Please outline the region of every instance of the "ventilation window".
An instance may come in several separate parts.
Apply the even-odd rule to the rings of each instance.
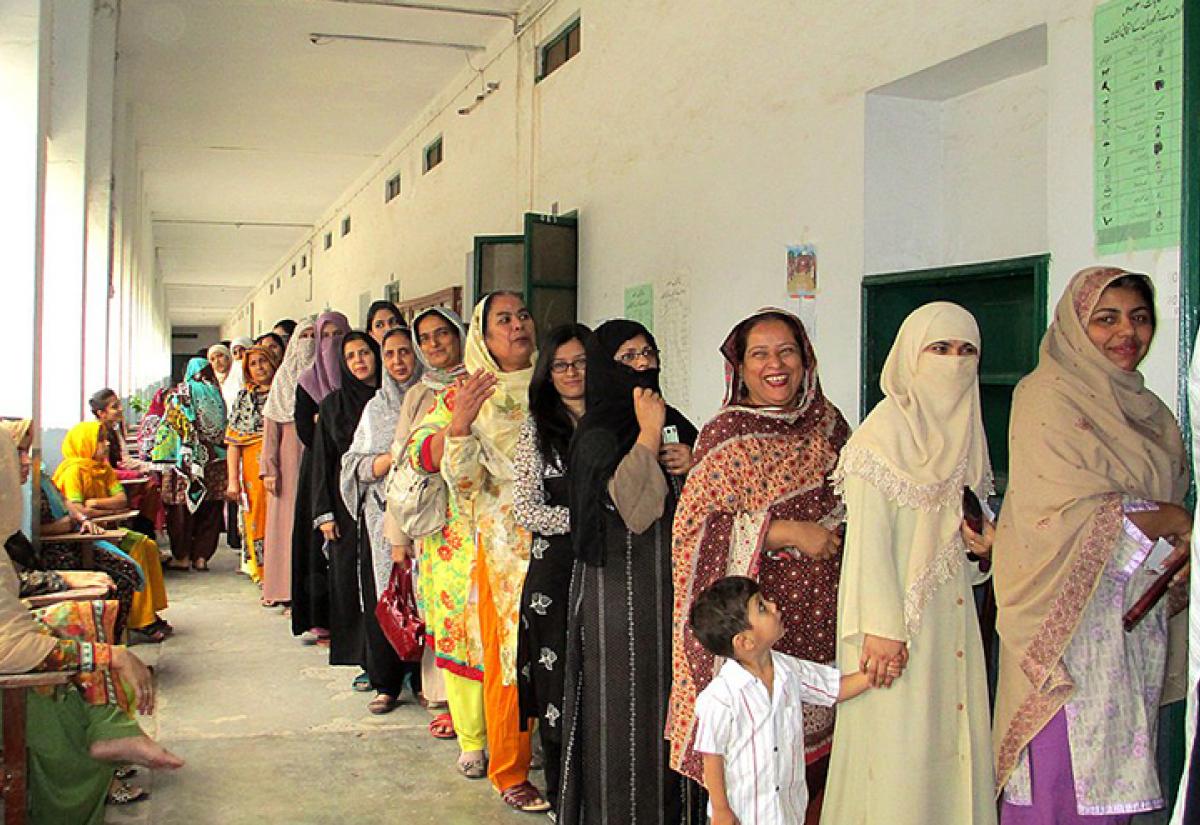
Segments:
[[[401,189],[401,177],[399,173],[387,180],[385,188],[385,203],[389,202],[396,198],[400,193]]]
[[[307,269],[308,263],[307,256],[306,254],[302,256],[300,265],[301,269]]]
[[[580,20],[576,19],[540,49],[540,69],[538,79],[543,79],[577,54],[580,49]]]
[[[343,218],[341,225],[341,234],[343,237],[349,234],[351,227],[351,217],[348,215]]]
[[[297,272],[297,267],[295,263],[292,263],[290,271],[290,277],[295,277]]]
[[[333,236],[332,232],[327,232],[324,237],[324,248],[327,250],[331,249],[333,242]]]
[[[442,137],[440,136],[424,149],[424,163],[423,168],[426,173],[441,163],[443,159],[443,144]]]
[[[277,289],[280,288],[281,284],[281,276],[277,276],[275,280],[275,286]]]

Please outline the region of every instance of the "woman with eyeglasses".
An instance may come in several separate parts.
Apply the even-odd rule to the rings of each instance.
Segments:
[[[562,712],[569,588],[574,559],[571,546],[566,463],[570,439],[585,410],[586,340],[591,331],[581,324],[566,324],[553,329],[544,341],[529,387],[530,415],[521,430],[514,460],[516,471],[513,500],[516,522],[533,534],[529,566],[521,596],[517,658],[518,684],[522,724],[538,719],[548,801],[556,807],[561,770]]]
[[[633,321],[619,320],[603,323],[587,341],[586,409],[569,447],[569,514],[575,562],[571,588],[563,721],[563,772],[558,820],[569,825],[602,821],[656,823],[699,821],[698,800],[680,774],[670,769],[664,732],[671,679],[671,622],[673,599],[671,560],[672,523],[683,477],[689,471],[696,429],[683,415],[666,404],[660,394],[658,349],[649,331]]]

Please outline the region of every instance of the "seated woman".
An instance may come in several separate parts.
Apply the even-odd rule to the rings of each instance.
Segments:
[[[135,616],[139,627],[152,622],[156,618],[145,587],[143,572],[136,562],[107,541],[94,541],[91,564],[86,563],[83,544],[54,541],[54,537],[76,532],[101,533],[103,528],[89,520],[78,506],[66,503],[45,473],[41,476],[40,543],[36,548],[23,534],[17,533],[8,539],[5,546],[22,579],[22,598],[37,594],[25,584],[36,573],[56,573],[66,587],[72,588],[107,582],[107,586],[115,587],[119,607],[116,623],[117,636],[123,635],[131,616]],[[24,455],[32,446],[31,419],[0,419],[0,428],[9,434]],[[27,483],[30,468],[22,467],[21,484]],[[46,587],[50,582],[45,580],[41,586]],[[44,589],[40,592],[57,592]]]
[[[147,462],[130,454],[126,444],[123,408],[120,398],[111,388],[104,388],[93,395],[89,400],[89,406],[93,414],[107,431],[108,461],[122,482],[130,501],[130,507],[139,511],[138,515],[132,519],[132,527],[154,538],[156,530],[164,526],[165,518],[158,481],[152,474],[153,467]]]
[[[113,469],[106,460],[108,446],[105,429],[96,421],[79,423],[69,431],[62,445],[63,460],[54,474],[53,481],[65,498],[80,507],[84,516],[89,518],[125,511],[128,507],[128,500]],[[136,531],[126,531],[118,547],[140,566],[146,585],[143,595],[147,600],[133,605],[129,623],[140,641],[162,642],[171,631],[170,625],[156,614],[168,606],[158,547],[153,540]]]
[[[144,734],[131,714],[133,707],[144,714],[154,711],[154,688],[148,668],[123,646],[110,644],[114,611],[111,602],[68,602],[39,622],[17,598],[17,579],[6,554],[0,554],[0,674],[65,671],[77,674],[69,685],[30,692],[27,707],[27,727],[30,822],[34,825],[69,823],[99,825],[105,820],[105,800],[117,764],[130,762],[154,769],[176,769],[185,763]],[[28,451],[19,456],[15,442],[5,434],[0,434],[0,535],[12,535],[21,525],[22,497],[20,491],[21,465],[29,466]],[[75,625],[67,639],[67,625]]]

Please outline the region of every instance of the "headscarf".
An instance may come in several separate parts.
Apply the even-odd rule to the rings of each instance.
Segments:
[[[629,320],[613,320],[600,325],[585,344],[587,363],[585,386],[587,409],[572,438],[569,465],[571,469],[570,485],[571,535],[576,557],[593,566],[603,566],[605,554],[605,504],[608,483],[620,462],[634,445],[640,430],[633,404],[633,389],[640,387],[659,391],[660,370],[656,368],[638,371],[615,360],[615,354],[622,344],[639,335],[644,336],[651,347],[657,348],[654,338],[643,325]],[[694,445],[697,434],[695,427],[678,411],[668,405],[666,423],[677,428],[681,444]],[[580,449],[580,444],[601,433],[612,443],[613,449]]]
[[[335,311],[327,311],[318,316],[315,325],[316,354],[311,364],[300,376],[298,383],[308,393],[315,403],[319,404],[330,392],[338,388],[340,384],[342,358],[341,339],[352,330],[345,315]],[[326,326],[333,328],[337,333],[328,338],[323,337]]]
[[[365,406],[351,443],[343,459],[339,486],[343,501],[352,517],[357,517],[362,497],[372,488],[377,489],[377,501],[383,502],[386,476],[369,485],[360,482],[357,472],[359,462],[389,452],[401,411],[401,406],[407,391],[420,381],[423,366],[417,363],[412,374],[402,383],[395,380],[385,369],[381,370],[381,387]],[[377,595],[382,593],[392,566],[390,547],[380,547],[377,538],[372,536],[371,544]],[[393,335],[411,336],[406,326],[389,330],[383,341],[384,348]]]
[[[53,483],[61,490],[66,488],[68,479],[77,474],[85,497],[107,496],[110,485],[116,480],[115,470],[106,462],[94,458],[103,424],[97,420],[80,422],[69,430],[62,444],[63,459],[53,474]]]
[[[263,412],[265,417],[279,423],[291,423],[294,419],[296,389],[301,373],[312,365],[316,350],[316,341],[313,337],[301,338],[300,333],[315,326],[313,319],[304,319],[298,325],[285,351],[283,360],[273,380]]]
[[[245,336],[241,336],[236,338],[232,339],[230,346],[230,352],[234,346],[240,346],[245,350],[250,348],[253,344],[252,338]],[[233,359],[236,362],[240,359]]]
[[[266,394],[265,390],[269,390],[270,382],[263,387],[250,380],[239,393],[230,412],[226,430],[226,443],[239,446],[249,446],[261,442],[263,437],[263,411],[266,401]],[[276,356],[272,350],[260,345],[251,345],[242,357],[243,375],[250,379],[249,358],[256,353],[265,357],[271,366],[272,376],[279,366]]]
[[[686,624],[695,597],[727,574],[760,578],[764,536],[771,521],[779,519],[814,521],[834,531],[844,519],[844,508],[829,479],[850,430],[842,414],[822,393],[816,356],[800,319],[787,311],[765,307],[737,324],[719,349],[725,363],[726,401],[721,411],[703,427],[697,442],[693,465],[676,510],[673,531],[672,569],[675,596],[673,618],[673,677],[666,732],[671,744],[671,767],[699,781],[702,769],[700,755],[693,750],[696,698],[714,676],[717,658],[703,648]],[[806,556],[786,562],[789,572],[805,583],[803,587],[768,594],[777,599],[786,621],[784,637],[775,646],[782,652],[818,662],[831,662],[835,655],[836,596],[841,559],[815,560]],[[742,363],[737,350],[738,334],[769,318],[787,322],[801,351],[802,373],[794,404],[785,407],[753,407],[742,400]],[[828,746],[833,726],[833,709],[806,708],[805,753],[819,753]]]
[[[209,347],[206,352],[206,356],[210,356],[215,352],[222,352],[228,360],[229,368],[224,374],[216,372],[214,367],[214,373],[219,384],[223,384],[226,379],[231,373],[234,361],[231,351],[225,344],[218,343]]]
[[[225,427],[227,415],[226,409],[213,368],[205,359],[194,358],[189,361],[185,373],[185,380],[191,404],[195,414],[194,419],[202,439],[219,443]]]
[[[412,332],[416,356],[423,368],[422,382],[435,392],[441,392],[450,386],[466,370],[461,363],[447,370],[435,368],[429,363],[420,347],[417,338],[418,323],[424,318],[432,314],[437,314],[444,319],[458,332],[460,347],[465,347],[467,331],[460,317],[453,310],[442,307],[432,307],[418,313],[413,319]]]
[[[967,553],[960,534],[963,487],[970,487],[981,499],[992,493],[992,477],[981,411],[978,382],[979,357],[963,357],[923,352],[934,341],[961,340],[980,348],[981,338],[975,318],[965,309],[950,302],[933,302],[916,309],[903,321],[883,368],[880,385],[885,396],[851,437],[843,450],[833,479],[840,490],[847,476],[862,477],[896,505],[922,511],[932,516],[912,538],[906,569],[901,572],[906,630],[913,637],[920,628],[923,609],[936,590],[957,574]]]
[[[0,420],[0,428],[6,432],[11,436],[13,443],[19,446],[31,430],[32,426],[32,420],[28,418],[4,418]]]
[[[529,368],[503,372],[485,343],[484,326],[488,306],[497,293],[492,293],[476,304],[466,338],[464,353],[464,366],[470,374],[482,369],[496,377],[497,381],[495,391],[483,404],[471,428],[472,432],[479,440],[482,451],[481,461],[496,481],[507,481],[514,477],[513,457],[521,428],[527,416],[528,402],[528,390],[537,356],[537,350],[532,351]]]
[[[56,640],[37,626],[30,613],[18,598],[20,583],[8,553],[0,553],[0,673],[23,673],[31,670],[46,658],[56,645]],[[0,435],[0,534],[7,538],[20,530],[23,510],[17,443],[6,435]]]
[[[1025,747],[1072,695],[1075,684],[1061,661],[1123,529],[1123,497],[1181,503],[1188,486],[1182,436],[1171,412],[1144,384],[1142,373],[1119,369],[1087,338],[1087,323],[1105,287],[1129,273],[1116,268],[1091,267],[1075,274],[1057,306],[1053,322],[1042,340],[1038,366],[1015,390],[1010,433],[1010,482],[993,549],[998,631],[1003,641],[995,713],[996,788],[1003,788]]]
[[[329,427],[339,451],[344,452],[350,445],[365,406],[377,392],[380,383],[381,363],[379,345],[366,333],[356,330],[350,332],[338,341],[340,387],[325,398],[320,407],[319,420]],[[346,364],[343,353],[345,346],[354,341],[365,341],[375,356],[375,369],[365,382],[355,377]],[[340,453],[335,459],[340,461]]]

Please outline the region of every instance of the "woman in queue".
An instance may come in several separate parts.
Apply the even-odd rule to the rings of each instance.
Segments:
[[[529,417],[521,429],[514,459],[515,472],[513,503],[516,522],[532,534],[531,556],[521,595],[517,659],[519,697],[522,724],[536,718],[541,741],[548,802],[556,810],[561,776],[562,717],[570,581],[575,559],[571,547],[567,458],[571,436],[585,411],[586,341],[592,331],[580,324],[565,324],[550,331],[543,343],[529,387]]]
[[[441,526],[427,536],[409,536],[397,516],[409,491],[403,486],[404,473],[396,472],[389,478],[384,528],[395,562],[414,557],[417,563],[416,600],[426,624],[426,643],[422,661],[422,692],[428,709],[434,713],[428,730],[435,739],[458,739],[460,750],[458,768],[468,779],[486,775],[481,683],[482,677],[482,649],[479,644],[474,607],[467,599],[475,554],[467,517],[458,515],[456,500],[446,496]],[[457,313],[443,307],[432,307],[415,315],[412,327],[423,372],[421,380],[406,393],[396,425],[392,449],[395,467],[408,468],[444,486],[434,458],[434,446],[439,450],[450,409],[444,398],[464,371],[462,357],[465,328]]]
[[[995,822],[985,661],[971,587],[987,578],[981,560],[988,552],[975,533],[964,543],[963,504],[965,486],[982,500],[991,492],[992,480],[979,398],[978,375],[981,340],[974,316],[955,304],[936,301],[913,311],[902,324],[880,375],[884,397],[847,442],[834,475],[846,506],[846,531],[838,598],[838,661],[844,670],[862,669],[875,687],[890,685],[890,690],[875,690],[839,708],[821,822],[835,825],[956,823],[982,825]],[[903,677],[892,685],[887,666],[908,666]]]
[[[228,479],[225,452],[226,409],[212,366],[202,358],[194,358],[188,363],[183,381],[167,394],[151,454],[152,462],[163,471],[162,494],[167,510],[167,528],[174,560],[169,564],[170,569],[206,571],[218,545]]]
[[[586,411],[573,436],[568,459],[571,538],[576,561],[571,588],[571,610],[565,679],[564,759],[559,821],[569,824],[598,821],[677,823],[698,810],[694,788],[668,766],[668,743],[663,739],[671,679],[671,526],[684,476],[689,472],[696,430],[681,413],[666,405],[659,392],[660,355],[650,331],[633,321],[617,320],[602,324],[586,343]]]
[[[385,336],[391,330],[405,325],[399,310],[392,301],[378,300],[372,303],[368,310],[367,319],[365,330],[381,347]]]
[[[313,521],[312,493],[316,478],[313,471],[313,449],[316,437],[319,404],[330,393],[340,387],[342,364],[341,340],[351,330],[346,315],[330,310],[318,316],[315,325],[316,353],[311,365],[300,376],[295,395],[294,418],[296,434],[304,448],[301,459],[293,524],[292,551],[292,632],[310,643],[329,644],[329,625],[330,619],[328,563],[322,550],[324,537]]]
[[[459,384],[445,439],[440,471],[461,511],[468,508],[472,514],[477,555],[474,581],[478,595],[479,629],[484,651],[483,694],[489,756],[488,778],[507,805],[523,812],[549,811],[549,804],[527,778],[532,750],[528,731],[523,731],[516,680],[516,656],[521,587],[525,577],[531,545],[531,534],[515,522],[512,506],[514,468],[512,460],[521,427],[525,419],[536,348],[534,321],[519,294],[495,291],[477,304],[468,330],[464,359],[469,375]]]
[[[328,559],[330,664],[364,666],[365,662],[365,642],[358,566],[371,560],[360,558],[358,539],[354,518],[340,492],[342,457],[350,447],[364,408],[379,388],[381,369],[378,343],[366,333],[353,330],[340,340],[340,386],[324,398],[320,404],[313,448],[313,482],[311,491],[313,520],[324,538],[324,553]],[[365,671],[354,680],[354,690],[371,690],[370,680]]]
[[[764,597],[775,604],[784,620],[785,634],[775,649],[802,659],[830,664],[834,661],[840,532],[845,512],[829,478],[850,431],[843,415],[822,393],[815,353],[799,318],[780,309],[763,309],[737,324],[719,348],[725,362],[726,390],[723,408],[700,432],[694,466],[685,485],[674,522],[674,586],[677,595],[673,623],[673,682],[668,726],[673,768],[701,782],[700,756],[693,749],[696,697],[714,677],[715,661],[686,626],[694,598],[725,575],[744,575],[759,580]],[[810,812],[818,813],[834,725],[833,708],[805,706],[803,712]]]
[[[128,500],[115,472],[107,462],[107,430],[97,421],[79,423],[69,431],[62,444],[63,459],[53,476],[53,482],[64,499],[75,506],[86,519],[125,511],[128,507]],[[118,545],[120,550],[139,565],[145,585],[144,596],[131,601],[130,629],[138,633],[138,640],[160,642],[173,631],[171,626],[156,614],[168,606],[158,546],[152,539],[136,531],[126,530]]]
[[[296,403],[297,384],[300,374],[311,365],[315,352],[314,323],[311,318],[299,322],[271,386],[263,411],[263,435],[260,469],[266,497],[266,524],[263,548],[263,584],[262,599],[264,606],[290,605],[292,598],[291,580],[293,527],[304,445],[298,437],[294,418]]]
[[[1146,276],[1096,266],[1075,274],[1062,297],[1041,346],[1039,364],[1016,388],[1010,432],[1010,481],[995,540],[997,626],[1002,642],[995,717],[996,787],[1003,793],[1002,825],[1057,823],[1127,824],[1135,813],[1163,807],[1164,795],[1155,768],[1155,733],[1167,654],[1168,598],[1162,601],[1128,633],[1121,618],[1154,579],[1145,562],[1153,544],[1162,537],[1176,545],[1176,553],[1189,553],[1191,514],[1181,506],[1188,484],[1182,437],[1170,410],[1146,386],[1138,369],[1154,337],[1156,322],[1153,290]]]
[[[226,496],[230,501],[241,503],[243,531],[241,570],[256,584],[262,584],[264,561],[263,553],[266,524],[266,493],[260,472],[264,425],[263,410],[279,363],[271,349],[255,345],[247,349],[243,356],[244,386],[234,401],[227,423],[225,438],[228,480]]]
[[[350,446],[341,460],[340,488],[342,500],[357,525],[356,536],[365,643],[365,668],[376,696],[367,706],[372,714],[386,714],[396,708],[406,678],[410,678],[413,695],[420,695],[421,687],[420,662],[402,662],[384,634],[375,615],[376,602],[387,586],[394,564],[411,565],[413,561],[406,556],[397,562],[393,561],[391,545],[382,531],[386,503],[386,481],[392,467],[391,445],[406,394],[419,382],[421,371],[417,363],[410,330],[403,326],[394,326],[385,331],[381,344],[383,366],[379,391],[366,403]]]
[[[38,620],[17,597],[18,581],[7,554],[0,553],[0,673],[67,672],[72,680],[62,686],[32,690],[27,693],[26,735],[28,750],[29,821],[34,825],[69,823],[100,825],[105,821],[105,803],[115,771],[119,764],[135,763],[153,769],[172,770],[183,766],[183,761],[146,736],[133,717],[133,712],[152,713],[155,701],[152,677],[145,665],[123,646],[115,644],[113,602],[66,602],[39,612]],[[21,450],[6,431],[0,434],[0,536],[8,537],[20,529],[22,518],[21,485],[28,477],[32,464],[27,447]]]

